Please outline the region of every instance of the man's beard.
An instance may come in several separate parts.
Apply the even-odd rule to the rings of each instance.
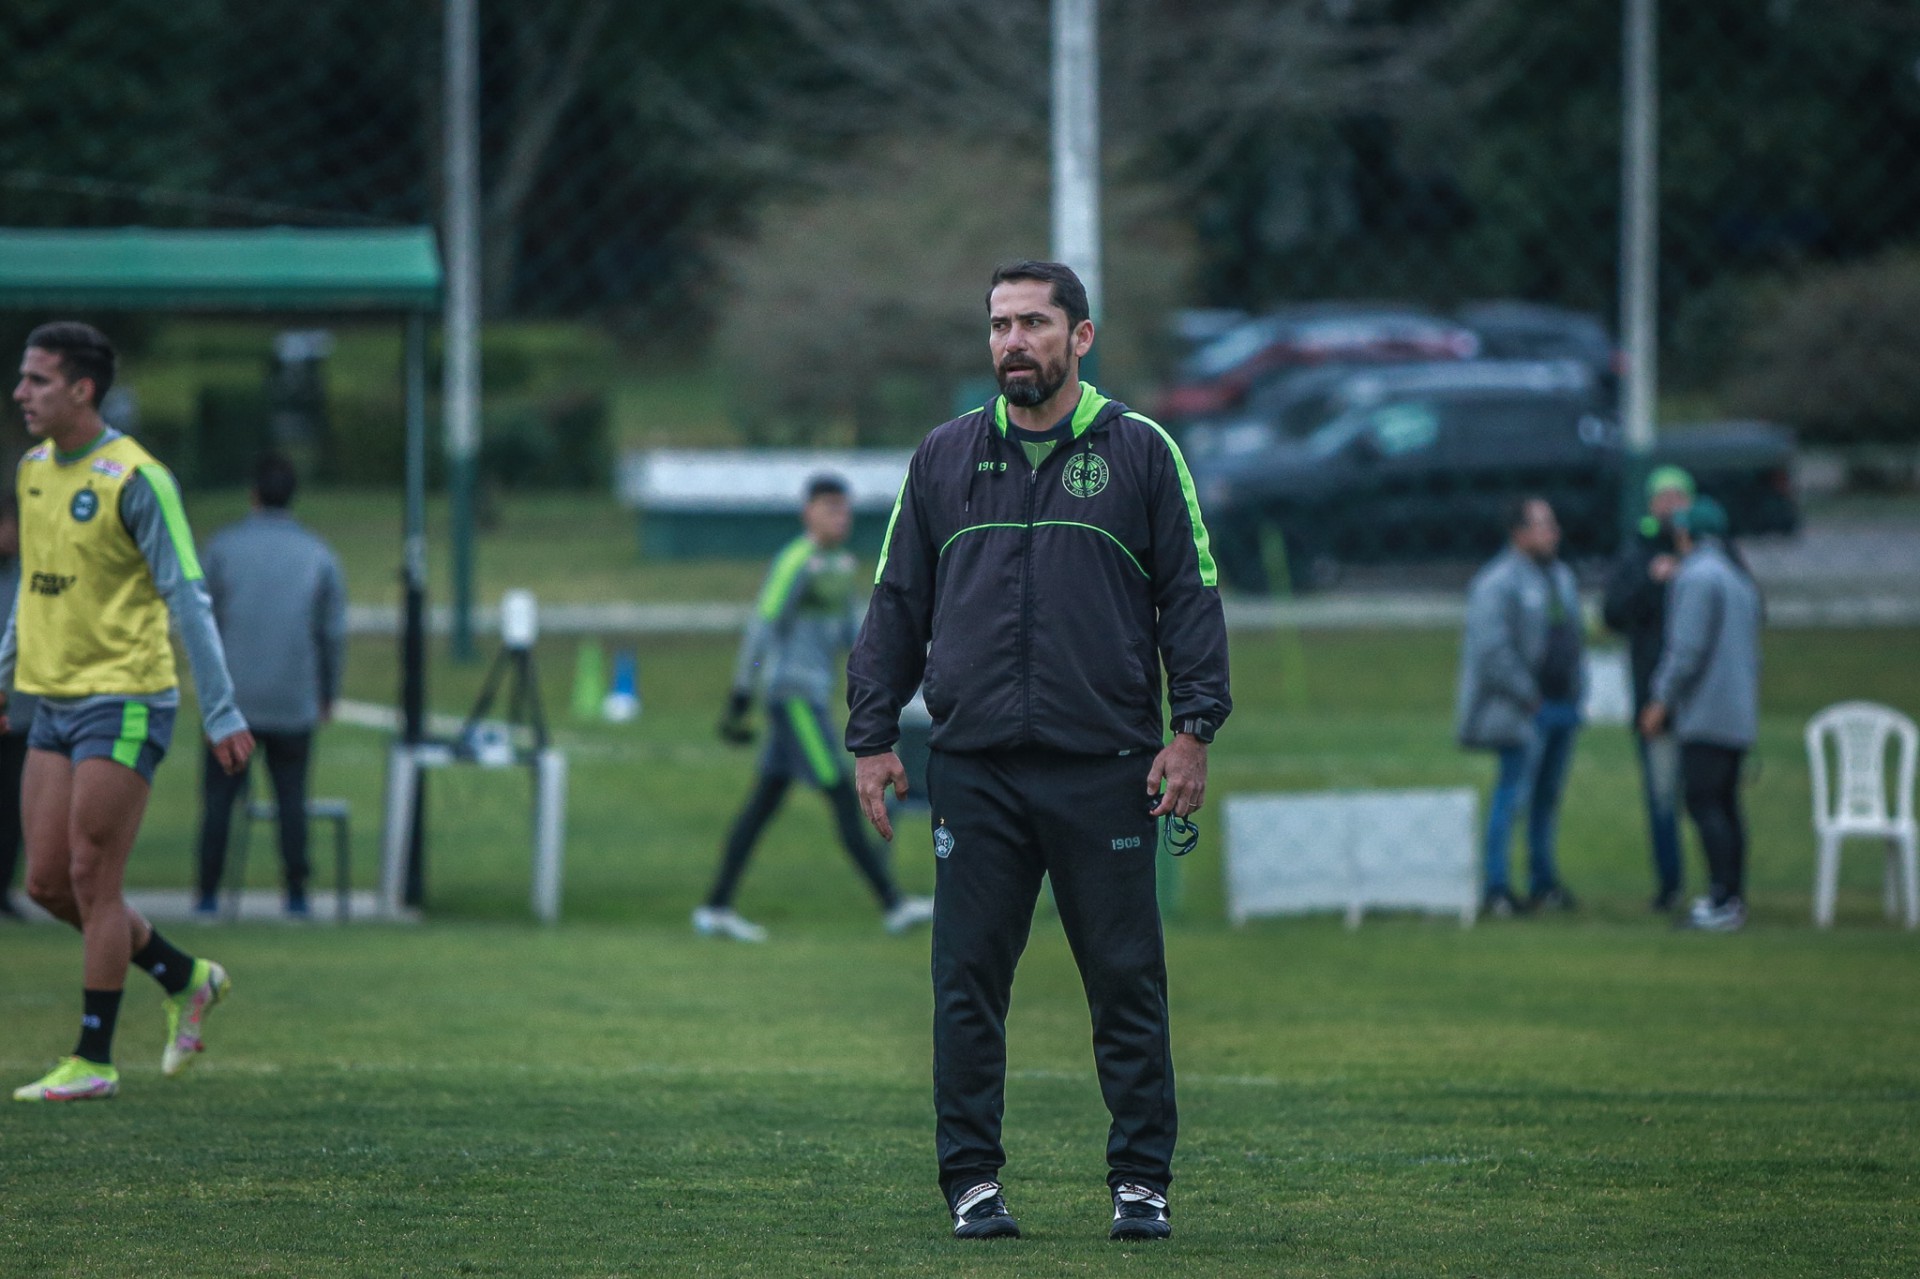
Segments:
[[[1017,407],[1032,408],[1047,402],[1062,388],[1067,376],[1067,365],[1064,359],[1055,364],[1039,364],[1029,361],[1022,363],[1015,371],[1031,371],[1035,376],[1012,381],[1004,363],[996,371],[999,386],[1009,403]]]

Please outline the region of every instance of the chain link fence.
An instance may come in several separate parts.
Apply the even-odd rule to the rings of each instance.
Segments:
[[[961,0],[721,0],[701,6],[489,2],[481,5],[481,249],[488,448],[498,477],[568,484],[604,483],[611,449],[630,440],[899,446],[982,389],[977,294],[990,261],[1046,251],[1048,32],[1046,8]],[[1609,418],[1617,391],[1623,80],[1620,0],[1231,0],[1209,5],[1110,0],[1100,8],[1108,292],[1101,380],[1188,430],[1197,463],[1316,430],[1351,387],[1299,376],[1315,367],[1545,356],[1573,360],[1586,415]],[[1910,483],[1920,388],[1920,16],[1892,0],[1707,0],[1659,7],[1659,343],[1664,420],[1767,419],[1791,424],[1804,444],[1841,446],[1856,478]],[[437,222],[441,209],[443,6],[420,0],[375,9],[329,0],[72,5],[16,0],[0,20],[0,225],[351,226]],[[152,316],[116,320],[153,388],[148,414],[161,445],[251,410],[221,400],[239,382],[258,394],[271,331],[195,330]],[[329,410],[349,437],[372,433],[396,393],[383,357],[348,340],[333,356]],[[1396,456],[1447,434],[1445,410],[1369,426],[1375,450]],[[1571,522],[1602,538],[1610,500],[1590,493]],[[653,372],[700,407],[673,421],[680,399],[632,393]],[[1430,533],[1371,531],[1389,558]],[[1240,534],[1251,548],[1276,527],[1260,514]],[[1548,398],[1568,389],[1536,369],[1532,388]],[[384,478],[341,462],[336,480]],[[584,433],[605,445],[560,452]]]
[[[1593,563],[1614,546],[1639,476],[1620,429],[1625,0],[1106,0],[1100,7],[1105,275],[1099,382],[1176,430],[1199,485],[1245,652],[1275,663],[1286,709],[1381,713],[1392,682],[1309,688],[1303,619],[1354,637],[1385,623],[1453,627],[1465,577],[1501,543],[1512,498],[1541,492],[1557,506],[1570,554]],[[486,0],[479,6],[482,471],[492,485],[606,489],[619,451],[638,446],[908,447],[934,423],[990,392],[979,300],[991,263],[1048,253],[1048,7],[983,0],[711,0],[704,4]],[[1902,0],[1665,0],[1657,10],[1659,459],[1689,466],[1750,534],[1798,527],[1815,457],[1832,484],[1912,488],[1920,424],[1920,11]],[[445,210],[445,14],[442,2],[13,0],[0,9],[0,227],[437,226]],[[322,479],[392,489],[399,479],[399,351],[388,326],[287,337],[276,319],[95,315],[128,351],[129,393],[114,410],[195,486],[232,487],[290,405],[316,415]],[[1848,540],[1760,543],[1754,555],[1776,619],[1831,620],[1780,595],[1850,581],[1912,593],[1920,530],[1909,517]],[[632,563],[611,507],[554,505],[552,547],[513,547],[518,567],[587,563],[592,542],[624,548],[592,599]],[[1440,641],[1372,635],[1384,673],[1415,647]],[[1256,597],[1335,587],[1338,596],[1275,606]],[[4,315],[0,341],[14,344],[42,315]],[[1458,780],[1450,761],[1404,782]]]

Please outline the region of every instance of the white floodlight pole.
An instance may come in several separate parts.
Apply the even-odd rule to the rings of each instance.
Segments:
[[[479,144],[479,45],[478,0],[445,0],[444,155],[445,175],[444,242],[446,293],[443,363],[443,407],[452,504],[453,590],[453,653],[462,660],[472,657],[474,490],[479,438],[480,251],[478,229],[480,203]]]
[[[1097,321],[1103,314],[1103,282],[1100,219],[1098,0],[1052,0],[1052,232],[1054,257],[1075,270],[1086,287],[1091,313]]]
[[[1627,445],[1642,465],[1656,438],[1655,410],[1658,386],[1657,312],[1658,166],[1657,0],[1624,0],[1623,162],[1622,175],[1623,213],[1620,252],[1620,312],[1623,344],[1627,359],[1623,392],[1623,424]],[[1628,495],[1629,502],[1638,502],[1637,485]]]

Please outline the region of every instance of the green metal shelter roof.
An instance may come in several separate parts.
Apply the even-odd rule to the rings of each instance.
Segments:
[[[139,228],[68,230],[0,228],[0,309],[90,308],[148,310],[421,312],[438,309],[443,273],[431,228],[387,229],[332,229],[162,230]]]

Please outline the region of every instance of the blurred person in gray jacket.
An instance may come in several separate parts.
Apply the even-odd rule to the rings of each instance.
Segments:
[[[1667,732],[1680,742],[1683,795],[1707,861],[1710,889],[1677,923],[1683,927],[1715,931],[1737,931],[1745,922],[1744,888],[1747,836],[1738,796],[1743,760],[1757,738],[1762,604],[1757,586],[1726,541],[1728,517],[1720,503],[1703,496],[1673,520],[1675,543],[1682,560],[1670,589],[1663,657],[1653,676],[1649,702],[1640,717],[1640,730],[1650,738]]]
[[[338,560],[324,540],[295,520],[289,510],[297,485],[296,471],[286,457],[268,454],[258,463],[253,490],[253,514],[214,535],[201,557],[216,621],[226,647],[237,701],[264,752],[276,802],[286,909],[296,919],[308,915],[307,790],[315,728],[331,716],[345,662],[346,594]],[[203,777],[203,816],[199,848],[198,910],[214,913],[226,858],[233,807],[248,794],[248,773],[226,774],[209,755]]]
[[[1489,805],[1484,851],[1484,910],[1505,917],[1524,909],[1573,909],[1576,901],[1559,877],[1556,860],[1557,813],[1579,725],[1584,687],[1582,613],[1572,570],[1557,558],[1561,531],[1549,502],[1529,496],[1514,503],[1508,514],[1509,547],[1477,573],[1470,585],[1456,704],[1456,737],[1465,748],[1496,751],[1499,770]],[[1530,893],[1524,908],[1509,888],[1509,850],[1513,824],[1523,807],[1527,815]]]
[[[22,916],[11,896],[24,836],[21,815],[21,784],[28,749],[27,743],[37,697],[17,691],[7,702],[7,731],[0,735],[0,918],[17,919]],[[0,616],[11,616],[20,581],[19,526],[16,500],[11,493],[0,494]]]

